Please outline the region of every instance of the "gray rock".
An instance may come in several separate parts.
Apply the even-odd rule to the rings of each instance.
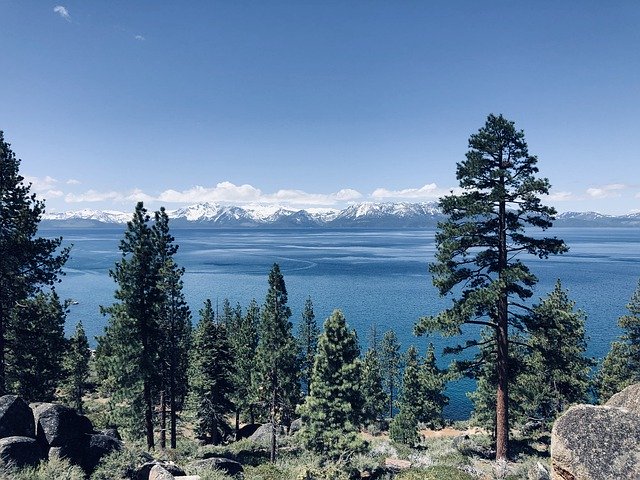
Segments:
[[[154,460],[142,464],[136,471],[134,476],[135,480],[148,480],[150,477],[150,473],[154,466],[160,466],[174,476],[182,476],[187,475],[185,471],[172,462],[165,462]]]
[[[291,422],[289,429],[289,434],[292,435],[298,431],[302,428],[302,420],[299,418]]]
[[[217,457],[209,458],[195,461],[189,464],[189,470],[211,470],[215,469],[220,470],[229,475],[235,475],[243,472],[243,466],[238,462],[227,458]]]
[[[640,383],[629,386],[613,396],[604,404],[607,406],[623,408],[640,415]]]
[[[12,465],[21,468],[27,466],[37,466],[41,461],[45,459],[45,456],[37,441],[34,438],[21,436],[12,436],[0,439],[0,463],[7,465]]]
[[[16,436],[35,438],[35,425],[33,412],[27,403],[19,397],[14,395],[5,395],[0,398],[0,438]]]
[[[92,433],[93,428],[88,418],[77,414],[75,410],[66,406],[55,404],[41,404],[35,409],[34,414],[36,421],[36,438],[41,442],[51,447],[61,447],[76,443],[85,440],[85,435]]]
[[[625,409],[607,406],[578,405],[572,407],[556,420],[552,429],[551,444],[551,478],[555,480],[615,480],[640,478],[640,416]]]
[[[248,439],[253,442],[257,444],[262,446],[266,446],[270,445],[272,424],[271,423],[267,423],[260,426]],[[276,436],[281,436],[285,434],[284,430],[282,426],[276,426]]]
[[[88,440],[81,464],[85,472],[89,473],[93,472],[100,462],[101,459],[115,451],[120,451],[122,448],[122,442],[110,436],[99,434],[90,434]]]
[[[66,459],[75,465],[82,465],[82,462],[85,455],[86,445],[88,438],[83,438],[71,443],[69,443],[63,446],[51,447],[49,448],[48,453],[49,458],[56,457]]]
[[[175,477],[160,465],[154,465],[149,473],[148,480],[174,480]]]
[[[238,431],[238,435],[239,439],[242,439],[251,437],[261,426],[260,424],[248,424],[241,427]]]

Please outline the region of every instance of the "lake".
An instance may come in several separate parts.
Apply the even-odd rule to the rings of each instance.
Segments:
[[[434,259],[434,230],[367,231],[359,230],[252,230],[176,229],[172,232],[180,246],[176,261],[186,268],[184,292],[197,322],[197,313],[207,297],[221,305],[224,298],[244,306],[254,297],[261,304],[266,294],[268,273],[274,261],[279,263],[285,277],[294,324],[299,321],[305,298],[311,295],[319,324],[337,307],[343,311],[349,323],[357,331],[364,350],[371,325],[376,324],[380,333],[394,328],[404,348],[414,343],[423,353],[429,341],[435,344],[442,366],[452,359],[440,355],[442,347],[455,343],[437,335],[417,338],[412,335],[412,328],[418,317],[435,313],[449,304],[449,300],[440,298],[428,272],[428,263]],[[616,319],[626,312],[625,308],[640,278],[640,228],[552,228],[549,234],[564,239],[571,249],[567,254],[543,260],[526,256],[522,257],[539,278],[534,300],[552,291],[556,279],[560,279],[579,309],[586,313],[590,356],[600,358],[608,352],[610,342],[619,334]],[[77,321],[82,320],[91,342],[95,346],[94,337],[101,334],[107,321],[99,312],[99,306],[112,304],[115,284],[107,273],[119,257],[118,246],[124,227],[109,229],[77,229],[39,230],[43,236],[64,236],[64,245],[73,244],[65,276],[57,288],[61,297],[77,300],[68,317],[67,332],[71,333]],[[447,388],[451,401],[445,412],[448,418],[459,419],[468,417],[471,406],[465,394],[474,384],[467,380],[453,383]]]

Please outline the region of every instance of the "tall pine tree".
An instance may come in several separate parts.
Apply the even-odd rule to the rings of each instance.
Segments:
[[[206,300],[204,307],[200,312],[200,320],[195,329],[190,357],[189,378],[189,391],[188,404],[195,417],[196,434],[207,442],[216,445],[222,441],[224,435],[229,429],[225,418],[234,408],[231,397],[233,392],[234,361],[227,333],[226,325],[221,322],[215,322],[213,308],[210,300]]]
[[[367,425],[376,425],[381,429],[387,409],[388,399],[384,389],[378,352],[370,347],[366,352],[361,364],[361,388],[363,399],[363,422]]]
[[[390,425],[390,438],[395,441],[401,443],[411,446],[417,444],[420,438],[418,431],[418,425],[423,398],[422,394],[420,370],[421,366],[417,350],[414,346],[410,346],[406,354],[405,366],[403,375],[402,390],[397,402],[399,411],[397,416],[393,419]]]
[[[464,161],[457,164],[456,176],[460,183],[461,193],[448,195],[440,199],[440,206],[449,219],[440,223],[436,238],[436,261],[430,267],[434,283],[441,295],[456,294],[451,307],[434,316],[421,318],[416,327],[416,334],[437,330],[448,336],[461,335],[463,325],[480,325],[488,328],[491,333],[487,341],[495,346],[497,387],[496,394],[496,416],[497,422],[496,459],[504,459],[508,456],[509,436],[509,359],[510,327],[520,328],[526,309],[522,302],[530,297],[537,278],[520,259],[521,254],[531,254],[543,258],[566,251],[565,243],[556,238],[530,236],[531,229],[544,230],[551,226],[555,210],[541,203],[540,196],[548,194],[550,186],[546,178],[537,178],[537,158],[529,154],[523,131],[516,131],[514,124],[501,116],[489,115],[484,126],[469,139],[469,150]]]
[[[62,388],[63,395],[67,403],[74,408],[81,414],[83,413],[83,397],[86,391],[89,374],[89,364],[91,356],[88,340],[81,321],[77,325],[74,333],[69,340],[68,348],[63,360],[63,366],[65,377]]]
[[[69,248],[60,249],[62,238],[48,239],[36,236],[41,216],[44,212],[44,203],[36,198],[35,194],[30,193],[31,185],[25,183],[24,178],[19,173],[20,162],[4,138],[4,134],[0,130],[0,328],[0,395],[7,393],[7,337],[16,325],[12,324],[12,319],[21,318],[17,311],[29,298],[33,299],[46,286],[50,286],[58,282],[69,253]],[[31,348],[27,343],[16,347],[27,349]],[[27,352],[14,351],[14,356]]]
[[[304,309],[302,315],[302,320],[298,327],[298,331],[297,340],[300,353],[300,377],[303,394],[308,395],[310,388],[310,378],[316,351],[320,330],[315,319],[315,314],[311,297],[308,297],[304,305]]]
[[[163,206],[156,214],[152,233],[158,271],[158,285],[160,297],[157,307],[157,315],[159,334],[159,347],[158,355],[161,378],[160,392],[161,426],[160,444],[163,449],[166,444],[166,408],[168,404],[170,417],[170,446],[175,450],[177,443],[177,410],[182,408],[186,396],[188,359],[191,336],[191,313],[184,297],[182,277],[185,271],[175,263],[174,257],[178,250],[178,245],[174,243],[174,238],[169,231],[169,219]]]
[[[423,361],[419,372],[421,393],[422,397],[420,413],[418,419],[429,428],[439,428],[444,425],[443,410],[445,406],[449,404],[449,399],[445,394],[446,385],[448,380],[448,373],[438,367],[433,344],[429,344],[424,361]]]
[[[274,264],[268,279],[269,287],[262,310],[259,332],[259,340],[256,352],[256,375],[255,380],[257,395],[260,400],[267,408],[272,428],[271,437],[270,460],[275,461],[277,447],[276,442],[276,427],[279,422],[287,423],[290,419],[300,396],[298,373],[299,372],[297,346],[292,333],[291,312],[287,304],[287,292],[284,280],[278,264]]]
[[[236,436],[238,436],[241,412],[249,413],[250,422],[254,423],[255,391],[252,374],[255,368],[256,349],[258,344],[258,329],[260,318],[260,309],[256,301],[252,300],[249,305],[244,316],[240,315],[229,335],[235,362],[233,401],[236,409],[235,414],[235,424]]]
[[[358,428],[362,418],[363,397],[360,388],[360,372],[359,347],[356,333],[349,328],[342,313],[337,310],[325,322],[323,332],[320,337],[311,379],[311,390],[301,409],[303,427],[302,436],[307,448],[331,458],[336,458],[358,450],[364,446],[358,434]]]
[[[148,448],[155,446],[153,419],[154,392],[159,383],[160,373],[157,368],[160,336],[157,317],[158,307],[163,297],[159,287],[159,267],[152,229],[149,225],[150,218],[141,201],[136,206],[132,221],[128,222],[124,237],[120,244],[121,259],[109,273],[118,285],[114,296],[118,302],[109,307],[101,307],[102,312],[110,317],[104,335],[98,339],[99,343],[100,363],[99,372],[108,377],[107,382],[113,389],[111,400],[113,410],[119,414],[118,419],[133,436],[144,432]]]
[[[380,360],[383,383],[388,402],[388,416],[393,419],[394,407],[394,403],[397,391],[401,382],[401,361],[400,344],[397,338],[395,331],[389,329],[383,336],[380,345],[381,352],[380,355]]]

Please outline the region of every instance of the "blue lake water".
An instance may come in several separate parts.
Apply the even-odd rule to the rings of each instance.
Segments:
[[[404,348],[413,343],[423,351],[429,342],[433,342],[439,352],[443,346],[455,343],[435,335],[417,338],[412,335],[412,328],[418,317],[435,313],[450,303],[441,297],[431,283],[428,266],[435,252],[434,230],[405,231],[321,230],[241,230],[177,229],[172,232],[180,246],[176,261],[186,268],[184,289],[196,321],[198,311],[207,297],[214,302],[229,298],[232,303],[240,302],[244,308],[253,297],[261,304],[267,291],[267,276],[272,264],[277,261],[283,270],[293,313],[292,321],[297,324],[306,296],[312,297],[317,318],[321,321],[336,308],[342,309],[350,325],[357,330],[364,349],[371,324],[376,324],[380,332],[394,328]],[[640,278],[640,228],[553,228],[550,234],[563,238],[571,250],[566,254],[544,260],[522,256],[539,278],[534,301],[551,291],[558,277],[578,307],[586,313],[590,356],[601,358],[608,351],[610,342],[620,333],[615,321],[621,315]],[[64,236],[64,244],[74,244],[65,277],[57,289],[61,297],[77,300],[68,317],[67,330],[71,332],[78,320],[82,320],[90,340],[102,333],[107,320],[99,314],[99,306],[113,303],[114,282],[107,274],[119,258],[118,245],[124,229],[88,229],[40,230],[43,236]],[[467,418],[471,406],[464,393],[474,386],[470,381],[453,382],[447,390],[452,402],[445,412],[450,419]],[[446,357],[440,361],[444,366],[451,360]]]

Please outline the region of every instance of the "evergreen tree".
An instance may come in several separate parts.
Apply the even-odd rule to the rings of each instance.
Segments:
[[[166,444],[166,407],[168,403],[170,416],[170,446],[175,450],[177,439],[177,410],[182,408],[186,396],[188,360],[188,354],[191,336],[191,313],[184,297],[182,277],[185,271],[175,263],[174,257],[179,249],[169,231],[169,219],[163,206],[156,214],[152,232],[158,271],[158,285],[160,297],[157,306],[157,314],[159,333],[159,360],[161,387],[160,403],[161,411],[161,431],[160,444],[163,449]]]
[[[225,433],[229,431],[225,416],[235,409],[231,399],[233,388],[234,363],[225,323],[214,323],[214,314],[211,301],[206,299],[204,307],[200,312],[200,320],[195,330],[190,356],[189,379],[189,392],[188,403],[196,418],[196,434],[207,442],[216,445],[220,443]]]
[[[498,383],[498,378],[496,365],[497,355],[492,338],[493,330],[486,329],[481,332],[479,352],[471,361],[455,361],[451,369],[451,376],[462,374],[477,380],[475,390],[467,393],[474,406],[471,418],[473,422],[491,432],[494,440],[496,439],[496,391]],[[524,394],[521,383],[515,381],[523,374],[526,354],[526,339],[515,335],[510,338],[509,349],[509,378],[514,379],[509,386],[509,406],[510,424],[520,423],[525,420],[523,408]],[[445,349],[445,353],[455,353],[456,349]]]
[[[53,289],[50,294],[38,293],[32,298],[26,299],[15,308],[11,320],[12,328],[7,334],[6,340],[7,352],[7,375],[6,380],[8,389],[23,398],[28,402],[39,401],[52,401],[57,387],[63,377],[62,360],[68,344],[64,336],[64,327],[67,314],[68,301],[63,304]]]
[[[399,412],[396,418],[393,419],[390,425],[390,438],[394,441],[412,446],[419,442],[418,424],[422,406],[423,396],[423,390],[421,380],[421,365],[417,351],[414,346],[410,346],[406,354],[405,366],[404,370],[401,393],[397,401]]]
[[[91,356],[88,340],[81,321],[76,326],[75,332],[69,340],[67,352],[63,360],[63,368],[65,376],[65,380],[62,387],[63,395],[67,403],[74,408],[81,414],[83,413],[83,397],[86,390],[89,374],[89,364]]]
[[[380,346],[381,351],[380,360],[383,383],[388,401],[388,407],[389,417],[393,418],[393,409],[395,397],[401,380],[401,361],[400,344],[397,338],[396,333],[392,330],[388,330],[383,336]]]
[[[275,461],[276,451],[276,425],[280,420],[286,424],[290,419],[299,398],[298,361],[297,346],[292,333],[292,325],[289,319],[292,313],[287,305],[287,292],[284,280],[278,264],[274,264],[269,276],[269,288],[261,314],[261,319],[259,331],[259,340],[256,352],[256,375],[255,380],[257,395],[260,401],[267,406],[272,427],[270,455],[271,461]]]
[[[20,162],[4,139],[4,134],[0,130],[0,300],[0,395],[7,393],[7,337],[15,326],[10,321],[21,317],[18,311],[28,298],[33,298],[46,286],[50,286],[59,281],[63,266],[68,258],[69,248],[59,249],[62,238],[47,239],[37,236],[38,225],[44,212],[44,203],[30,193],[31,185],[24,182],[24,178],[19,173]],[[20,349],[31,349],[29,344],[14,345]],[[25,354],[29,353],[14,351],[14,355]]]
[[[585,330],[585,316],[583,312],[574,310],[575,302],[569,300],[568,294],[558,279],[552,292],[538,304],[525,322],[529,335],[527,342],[529,353],[526,357],[524,371],[517,381],[523,385],[522,389],[525,393],[523,404],[524,411],[530,419],[542,421],[548,425],[572,403],[583,403],[588,400],[589,376],[593,361],[585,356],[587,341]]]
[[[428,428],[439,428],[444,425],[443,410],[445,406],[449,404],[449,399],[444,393],[447,384],[448,376],[446,372],[438,368],[433,344],[429,344],[425,359],[420,368],[419,374],[420,380],[421,400],[420,402],[421,406],[418,418],[420,422],[424,423]]]
[[[449,219],[440,223],[436,238],[436,261],[430,267],[434,284],[443,296],[453,292],[457,295],[451,307],[434,316],[421,318],[416,327],[416,334],[437,330],[448,336],[461,335],[463,325],[483,325],[492,331],[487,342],[495,344],[497,381],[496,398],[497,431],[496,442],[496,459],[504,459],[508,456],[509,433],[509,327],[521,328],[523,314],[527,311],[522,301],[531,297],[537,278],[519,258],[519,254],[530,254],[543,258],[566,251],[565,243],[558,239],[528,236],[526,228],[545,229],[551,226],[555,210],[541,203],[540,196],[548,194],[550,186],[547,179],[535,177],[537,158],[529,154],[523,131],[516,131],[514,124],[501,116],[489,115],[484,127],[470,137],[467,159],[457,164],[457,176],[463,193],[445,196],[440,201],[440,206]]]
[[[361,384],[361,388],[363,399],[363,422],[366,424],[376,424],[380,426],[384,420],[384,416],[387,410],[387,406],[388,398],[384,390],[383,382],[378,354],[374,349],[370,348],[367,351],[362,362]]]
[[[160,373],[157,369],[160,337],[157,317],[158,307],[163,297],[159,287],[159,264],[149,217],[143,203],[138,202],[132,220],[128,222],[124,237],[120,244],[122,258],[109,273],[118,285],[114,296],[119,302],[109,307],[101,307],[101,311],[110,317],[104,335],[98,339],[99,345],[98,351],[102,357],[97,359],[101,364],[98,368],[112,388],[111,403],[119,424],[123,424],[131,435],[145,434],[148,448],[153,448],[155,444],[153,432],[153,411],[154,389],[158,386]]]
[[[240,420],[240,413],[245,412],[249,414],[251,423],[254,423],[254,401],[255,394],[253,386],[252,372],[255,368],[255,359],[258,340],[258,328],[260,317],[260,309],[256,301],[252,300],[247,309],[246,313],[243,317],[237,307],[235,313],[241,315],[236,319],[234,327],[229,333],[235,364],[233,402],[236,409],[235,429],[238,436]]]
[[[307,297],[302,315],[302,321],[299,325],[298,330],[297,342],[301,357],[300,362],[301,369],[300,376],[303,394],[307,395],[310,390],[310,378],[313,366],[320,330],[316,321],[311,297]]]
[[[360,372],[359,347],[356,333],[349,328],[342,313],[337,309],[325,322],[323,332],[320,337],[311,378],[311,390],[300,410],[303,424],[302,436],[307,448],[331,458],[336,458],[361,449],[364,445],[358,434],[358,429],[362,416],[363,399],[360,389]]]
[[[629,313],[619,318],[618,324],[624,331],[619,340],[613,343],[611,350],[604,359],[601,368],[596,377],[596,386],[600,400],[605,402],[614,394],[634,383],[640,382],[640,281],[626,308]]]

